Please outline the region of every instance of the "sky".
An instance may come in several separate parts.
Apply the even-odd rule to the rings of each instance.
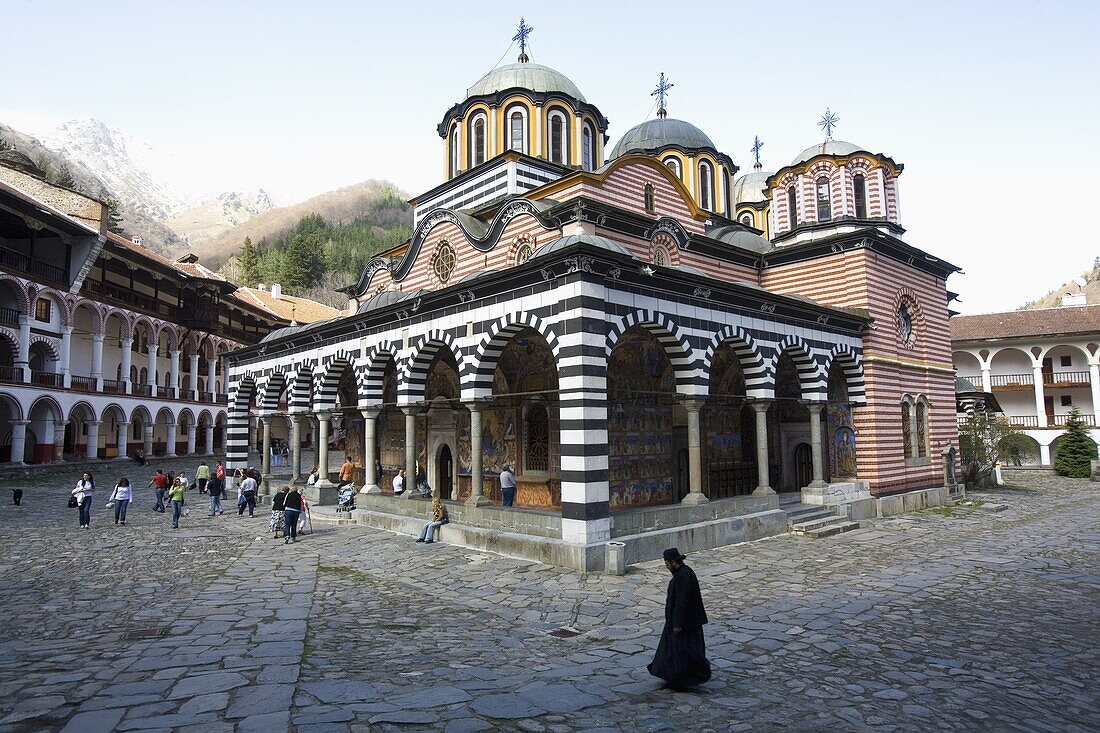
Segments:
[[[435,130],[447,109],[497,63],[512,63],[519,50],[509,47],[521,14],[532,27],[530,59],[565,73],[610,120],[608,148],[631,127],[654,115],[652,92],[661,71],[672,80],[668,115],[698,125],[745,172],[752,169],[749,147],[759,134],[765,170],[776,170],[824,135],[816,124],[828,107],[840,117],[834,136],[905,164],[900,182],[900,216],[907,242],[963,269],[947,282],[964,314],[1013,309],[1087,270],[1100,250],[1089,216],[1097,201],[1100,146],[1092,129],[1099,118],[1100,1],[906,2],[618,2],[387,2],[81,2],[6,0],[4,25],[26,31],[6,34],[0,55],[6,73],[0,94],[0,121],[35,134],[69,119],[93,116],[171,156],[170,183],[190,193],[265,188],[282,204],[371,178],[390,180],[412,196],[443,182],[445,149]]]

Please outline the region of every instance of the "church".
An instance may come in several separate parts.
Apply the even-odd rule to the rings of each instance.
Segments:
[[[667,115],[668,82],[661,76],[656,117],[630,127],[612,146],[607,116],[568,77],[529,58],[521,22],[519,58],[480,77],[439,121],[444,181],[413,199],[415,226],[410,240],[370,262],[347,292],[350,307],[339,318],[276,330],[259,343],[229,354],[228,467],[246,465],[254,415],[262,422],[290,418],[294,477],[301,479],[301,428],[317,418],[322,467],[333,434],[358,466],[359,522],[396,529],[420,522],[427,504],[391,494],[396,472],[420,473],[449,506],[451,541],[584,570],[603,569],[608,542],[622,542],[630,562],[657,558],[665,545],[699,549],[786,531],[783,499],[839,507],[940,487],[958,446],[946,281],[957,268],[906,242],[899,217],[898,161],[832,136],[836,115],[822,117],[825,135],[773,172],[756,162],[747,174],[701,128]],[[516,504],[502,507],[498,475],[509,466],[517,478]],[[313,500],[331,501],[333,485],[323,476]]]

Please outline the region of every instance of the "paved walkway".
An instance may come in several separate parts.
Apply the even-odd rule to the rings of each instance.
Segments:
[[[267,518],[207,517],[196,498],[181,530],[171,531],[164,515],[150,513],[151,491],[143,494],[126,527],[114,525],[100,493],[89,530],[81,531],[56,479],[26,482],[23,507],[10,506],[10,482],[0,485],[0,575],[6,641],[0,643],[0,731],[203,731],[294,731],[298,733],[435,730],[458,733],[483,730],[566,731],[914,730],[1081,731],[1100,729],[1095,641],[1100,638],[1100,495],[1095,484],[1035,476],[1031,488],[1007,489],[984,496],[1010,505],[1007,511],[929,511],[876,522],[873,527],[823,540],[783,537],[691,555],[712,622],[705,630],[716,677],[697,694],[665,691],[645,670],[658,636],[667,572],[650,562],[621,577],[583,574],[358,527],[324,527],[289,547],[265,536]],[[581,632],[573,637],[549,635],[562,628]]]

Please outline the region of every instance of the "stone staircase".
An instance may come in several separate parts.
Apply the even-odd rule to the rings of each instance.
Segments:
[[[791,534],[800,535],[818,539],[850,531],[859,528],[859,523],[851,521],[843,516],[838,516],[832,509],[821,506],[792,502],[781,504],[780,509],[784,511],[787,517],[788,530]]]

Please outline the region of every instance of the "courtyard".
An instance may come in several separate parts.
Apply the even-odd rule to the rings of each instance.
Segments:
[[[314,525],[315,531],[289,547],[266,534],[268,514],[262,506],[253,520],[230,511],[210,519],[200,498],[189,494],[190,515],[172,532],[168,516],[152,513],[152,490],[140,489],[127,526],[116,526],[104,505],[110,488],[103,473],[89,531],[78,530],[76,512],[64,506],[72,478],[42,475],[0,485],[0,573],[6,631],[0,646],[0,731],[340,732],[436,730],[455,733],[489,730],[553,731],[944,730],[1086,731],[1100,729],[1096,643],[1100,636],[1100,496],[1094,483],[1016,471],[1010,487],[980,493],[986,507],[931,510],[876,521],[857,531],[822,540],[785,536],[687,555],[699,576],[711,623],[704,629],[715,678],[696,693],[670,692],[644,670],[659,637],[667,573],[659,562],[634,566],[626,576],[589,575],[355,526]],[[11,506],[10,488],[25,488],[22,506]]]

